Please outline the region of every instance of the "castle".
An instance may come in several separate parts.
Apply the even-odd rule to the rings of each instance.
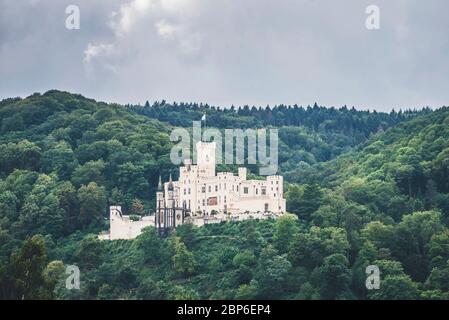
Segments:
[[[247,180],[247,168],[240,167],[237,176],[230,172],[221,172],[216,175],[216,142],[205,142],[201,141],[196,144],[197,156],[197,165],[193,164],[191,159],[186,159],[181,167],[178,181],[173,181],[170,173],[170,180],[163,184],[160,177],[156,197],[156,211],[154,215],[144,217],[139,220],[135,221],[129,216],[123,215],[119,206],[110,207],[110,230],[108,234],[100,235],[100,239],[131,239],[137,237],[145,227],[152,226],[165,231],[185,223],[192,223],[198,226],[210,223],[218,223],[224,221],[235,221],[249,219],[258,219],[275,218],[286,212],[286,201],[283,196],[283,177],[278,175],[267,176],[265,180]]]

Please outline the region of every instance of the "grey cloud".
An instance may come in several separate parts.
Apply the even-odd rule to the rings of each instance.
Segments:
[[[448,21],[446,17],[449,5],[445,0],[426,2],[415,0],[350,0],[346,1],[316,0],[117,0],[68,0],[32,0],[26,1],[0,0],[0,97],[21,96],[54,88],[80,93],[100,100],[127,103],[142,103],[146,100],[195,101],[224,106],[237,105],[311,104],[315,102],[329,106],[347,105],[380,110],[398,108],[446,105],[449,99]],[[365,8],[371,4],[379,5],[381,12],[381,30],[371,32],[365,28]],[[81,8],[81,30],[71,31],[65,29],[65,6],[75,4]]]

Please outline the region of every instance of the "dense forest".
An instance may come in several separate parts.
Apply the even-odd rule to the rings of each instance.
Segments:
[[[418,110],[393,111],[387,113],[364,111],[358,111],[353,106],[350,110],[345,106],[338,109],[333,107],[329,108],[316,105],[304,107],[295,105],[291,106],[282,105],[271,107],[254,107],[245,106],[241,107],[219,108],[207,104],[185,103],[169,103],[163,101],[150,104],[146,102],[145,106],[133,105],[127,105],[126,107],[136,113],[142,115],[168,123],[174,126],[191,127],[193,121],[198,121],[203,114],[207,114],[207,122],[218,129],[229,128],[278,128],[280,141],[279,152],[280,173],[287,177],[291,181],[299,182],[305,167],[322,162],[328,161],[367,141],[371,136],[384,131],[398,123],[432,112],[428,107]]]
[[[449,108],[384,113],[320,107],[277,106],[272,108],[249,107],[222,109],[199,104],[168,104],[164,101],[143,106],[124,106],[99,102],[76,95],[55,90],[25,98],[4,99],[0,106],[0,299],[387,299],[449,299]],[[199,120],[206,111],[209,123],[219,128],[252,128],[269,126],[279,128],[280,146],[280,171],[285,177],[288,215],[277,220],[232,222],[198,228],[190,225],[181,226],[167,238],[159,238],[153,228],[149,228],[134,241],[99,241],[95,235],[107,228],[108,204],[122,204],[127,212],[140,215],[149,214],[154,206],[154,194],[159,174],[166,178],[173,167],[169,159],[170,146],[169,133],[174,126],[190,127],[193,120]],[[68,290],[65,286],[66,265],[78,265],[81,272],[81,289]],[[365,268],[376,264],[381,270],[380,290],[367,290]]]

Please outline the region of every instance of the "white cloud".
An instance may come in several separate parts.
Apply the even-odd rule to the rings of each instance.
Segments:
[[[88,43],[88,45],[85,51],[84,52],[84,61],[85,63],[89,63],[94,59],[98,57],[110,55],[114,50],[114,45],[112,44],[103,44],[101,43],[97,45],[91,44],[93,43]]]
[[[176,26],[167,22],[166,20],[161,20],[157,22],[156,21],[155,25],[158,35],[165,39],[170,39],[174,37],[175,33],[179,31],[179,28]]]
[[[201,35],[198,33],[193,32],[193,33],[186,31],[186,29],[178,25],[175,25],[164,20],[161,20],[155,23],[155,27],[157,31],[157,33],[162,39],[167,40],[174,41],[177,46],[182,53],[188,55],[194,54],[201,49],[202,39]]]
[[[194,8],[196,6],[197,2],[196,0],[160,0],[160,3],[163,10],[170,13],[186,13],[190,10]]]
[[[116,11],[112,12],[110,25],[118,35],[122,35],[130,32],[132,28],[139,20],[143,18],[149,13],[151,9],[155,7],[155,0],[133,0],[132,2],[121,5],[121,6],[118,12]]]
[[[114,63],[124,63],[119,59],[106,59],[112,55],[119,56],[117,55],[133,52],[137,55],[139,50],[129,50],[128,46],[136,46],[131,39],[135,39],[139,42],[145,41],[142,36],[151,37],[151,32],[165,41],[172,41],[180,54],[187,55],[193,55],[201,49],[202,37],[198,31],[189,31],[189,26],[185,19],[195,6],[196,0],[131,0],[133,1],[120,5],[119,10],[111,12],[108,24],[114,35],[114,39],[107,43],[100,42],[94,45],[90,42],[84,52],[84,64],[90,64],[96,57],[96,62],[107,64],[109,70]],[[175,23],[169,21],[169,20],[178,21]],[[91,67],[89,72],[93,72]]]
[[[121,5],[118,11],[112,12],[110,25],[118,35],[123,35],[131,31],[134,26],[141,20],[148,17],[150,13],[163,16],[170,15],[187,15],[194,7],[196,0],[134,0],[132,1]]]

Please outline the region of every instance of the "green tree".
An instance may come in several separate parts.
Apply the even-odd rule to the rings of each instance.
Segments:
[[[81,166],[78,166],[74,171],[71,179],[74,184],[78,187],[89,184],[90,182],[94,182],[98,185],[102,185],[106,182],[103,176],[103,172],[105,168],[105,164],[103,160],[99,159],[101,160],[87,162]]]
[[[195,290],[178,285],[176,287],[175,285],[171,291],[171,293],[170,298],[174,300],[197,300],[199,296],[197,292]]]
[[[406,275],[400,262],[385,260],[376,260],[373,264],[378,266],[380,270],[380,289],[374,290],[369,290],[367,295],[369,299],[378,300],[412,300],[418,298],[419,292],[417,284],[411,280],[410,276]]]
[[[428,244],[433,236],[434,235],[442,231],[443,227],[441,220],[441,214],[437,211],[425,211],[423,212],[416,212],[410,215],[406,215],[396,228],[397,242],[396,249],[394,253],[403,263],[404,267],[408,274],[410,274],[414,280],[424,281],[427,277],[428,271],[427,261],[426,257],[428,253]]]
[[[88,235],[81,241],[79,249],[76,253],[77,263],[79,263],[80,267],[86,270],[91,270],[99,266],[102,262],[104,258],[105,252],[104,244],[94,235]]]
[[[298,185],[290,185],[288,188],[287,192],[285,194],[287,202],[287,211],[295,214],[299,214],[299,209],[301,205],[302,192]]]
[[[5,217],[10,221],[14,221],[18,219],[19,213],[18,211],[19,207],[19,200],[13,192],[9,191],[5,191],[5,192],[0,193],[0,212],[3,214],[1,215]]]
[[[257,296],[258,285],[257,281],[252,280],[249,284],[243,284],[237,288],[236,292],[235,293],[235,299],[238,300],[251,300],[256,298]]]
[[[286,281],[289,272],[292,266],[290,262],[283,256],[278,255],[278,251],[269,245],[263,249],[259,259],[257,270],[254,278],[258,284],[258,296],[263,299],[280,298],[281,292],[286,292],[289,288],[289,287]]]
[[[45,234],[51,234],[55,236],[61,236],[64,232],[64,211],[60,206],[59,200],[56,194],[57,181],[55,176],[49,176],[41,173],[33,186],[31,191],[26,197],[20,213],[19,224],[20,232],[24,234],[38,233]]]
[[[175,237],[173,240],[173,246],[174,254],[172,258],[173,266],[175,271],[178,275],[185,276],[191,275],[193,273],[196,263],[192,253],[188,250],[184,243],[183,243],[179,237]]]
[[[379,290],[371,290],[368,294],[369,299],[376,300],[413,300],[418,298],[419,292],[416,284],[408,276],[404,275],[399,275],[397,276],[387,276],[381,281],[381,285]]]
[[[69,178],[74,170],[78,164],[76,157],[70,145],[66,141],[61,141],[54,146],[43,153],[42,166],[45,172],[49,173],[54,172],[59,176],[65,180]]]
[[[16,299],[20,300],[51,299],[53,288],[51,283],[47,281],[44,274],[44,270],[46,266],[46,251],[43,238],[37,235],[26,240],[19,251],[12,254],[8,265],[0,270],[0,290],[2,299]]]
[[[304,219],[309,220],[311,214],[315,212],[321,205],[323,202],[323,193],[320,187],[316,183],[311,185],[306,185],[302,196],[299,201],[298,206],[296,212],[300,218]]]
[[[77,225],[77,221],[79,213],[79,203],[76,190],[73,185],[69,182],[64,182],[57,186],[55,193],[58,198],[60,208],[64,210],[65,214],[65,230],[67,233],[75,229]]]
[[[291,243],[294,237],[299,230],[296,217],[291,215],[285,215],[277,219],[273,239],[276,248],[280,253],[284,253],[288,252]]]
[[[105,213],[107,202],[106,193],[104,187],[99,187],[96,183],[92,182],[86,186],[84,185],[79,188],[78,192],[78,196],[80,207],[80,211],[78,219],[78,223],[82,226],[97,225],[102,222],[104,211]]]
[[[133,215],[142,216],[146,215],[145,214],[145,209],[143,203],[138,199],[134,199],[132,202],[130,213]]]
[[[305,266],[311,269],[322,264],[324,258],[330,255],[338,253],[346,256],[350,247],[345,229],[333,227],[326,228],[311,227],[308,233],[300,233],[295,236],[289,251],[288,257],[294,266]]]
[[[449,259],[449,229],[445,229],[440,233],[434,234],[431,239],[427,246],[428,254],[430,262],[430,268],[437,267],[444,267],[446,263]]]
[[[139,284],[136,295],[138,299],[147,300],[162,300],[168,298],[167,285],[162,281],[156,281],[150,278],[146,278]]]
[[[351,280],[352,274],[349,268],[349,263],[347,259],[344,255],[338,253],[329,256],[324,259],[323,264],[313,273],[315,273],[312,277],[320,289],[320,294],[323,299],[336,299],[345,297],[349,292],[349,287]]]
[[[163,259],[169,259],[166,253],[164,243],[157,233],[156,229],[152,227],[148,227],[143,230],[142,234],[136,239],[137,247],[143,251],[144,263],[154,264],[163,263]]]
[[[0,171],[8,174],[14,171],[14,169],[22,169],[34,171],[38,171],[40,167],[41,163],[41,149],[33,142],[26,140],[22,140],[16,144],[17,143],[9,143],[5,145],[0,145]]]
[[[61,282],[66,279],[65,278],[65,271],[64,264],[62,261],[58,260],[54,260],[49,263],[44,270],[43,273],[46,283],[47,283],[53,288],[59,283],[57,282]]]

